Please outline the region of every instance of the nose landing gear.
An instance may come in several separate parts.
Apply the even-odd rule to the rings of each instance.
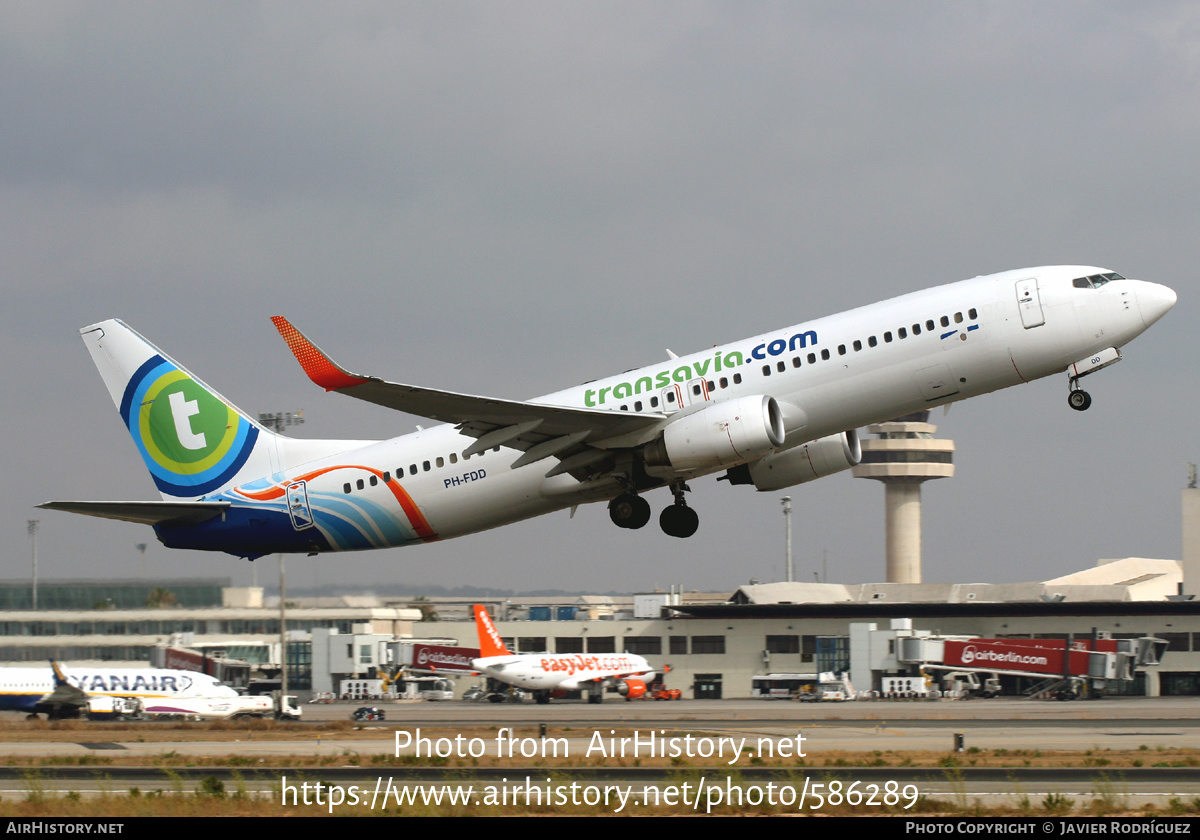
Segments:
[[[1089,393],[1077,388],[1075,388],[1068,393],[1068,403],[1071,408],[1078,411],[1084,411],[1088,409],[1092,403],[1092,399]]]
[[[1092,397],[1086,392],[1079,388],[1078,380],[1084,376],[1092,374],[1121,360],[1122,356],[1119,350],[1114,347],[1109,347],[1077,362],[1067,368],[1068,382],[1068,403],[1071,408],[1078,411],[1083,411],[1088,409],[1092,403]]]

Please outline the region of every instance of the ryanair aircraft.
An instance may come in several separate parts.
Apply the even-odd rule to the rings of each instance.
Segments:
[[[124,667],[76,668],[68,675],[59,664],[51,661],[49,668],[14,667],[0,669],[0,710],[25,712],[33,717],[42,712],[50,719],[75,718],[87,711],[97,698],[136,698],[141,712],[149,716],[184,715],[191,717],[222,718],[241,716],[263,717],[275,711],[270,697],[243,697],[211,676],[197,672],[141,667]]]
[[[619,528],[642,528],[652,516],[647,492],[665,486],[672,497],[658,519],[664,533],[685,538],[697,532],[698,514],[686,504],[687,481],[718,472],[731,483],[770,492],[846,469],[860,461],[857,427],[1065,372],[1069,406],[1084,411],[1092,402],[1078,380],[1122,359],[1120,348],[1160,319],[1177,301],[1172,289],[1095,267],[1049,266],[994,274],[932,288],[707,350],[638,369],[523,402],[441,391],[348,372],[280,316],[272,320],[310,379],[322,388],[443,423],[386,441],[299,440],[270,432],[120,321],[103,321],[80,332],[164,501],[57,501],[39,507],[149,524],[168,547],[222,551],[250,559],[274,552],[318,553],[392,547],[461,536],[586,503],[606,501],[611,519]]]

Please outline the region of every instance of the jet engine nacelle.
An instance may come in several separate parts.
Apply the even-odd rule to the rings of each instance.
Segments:
[[[647,688],[646,683],[638,679],[628,678],[619,681],[616,686],[618,694],[628,700],[638,699],[642,697],[646,694]]]
[[[676,470],[708,469],[747,462],[768,454],[784,442],[785,434],[782,412],[776,400],[767,395],[753,395],[715,403],[698,411],[680,417],[667,425],[662,438],[646,448],[646,462],[648,466],[668,466]]]
[[[740,481],[731,476],[732,483],[753,483],[758,491],[773,491],[813,480],[858,465],[862,455],[859,440],[855,429],[815,440],[780,453],[772,453],[746,466],[746,473]]]

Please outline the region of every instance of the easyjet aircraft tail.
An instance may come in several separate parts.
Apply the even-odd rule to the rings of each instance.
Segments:
[[[512,655],[505,645],[484,606],[480,605],[474,605],[474,610],[480,649],[480,658]]]

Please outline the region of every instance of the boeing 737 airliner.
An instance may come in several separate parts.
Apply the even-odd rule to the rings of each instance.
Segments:
[[[133,697],[141,701],[143,711],[148,715],[182,714],[199,717],[262,716],[273,714],[274,708],[270,697],[243,697],[211,676],[197,672],[136,667],[75,668],[68,676],[57,663],[51,662],[48,668],[0,668],[0,710],[21,711],[33,715],[44,712],[49,719],[77,717],[94,697]]]
[[[1081,411],[1092,402],[1078,380],[1120,360],[1122,347],[1162,317],[1177,301],[1172,289],[1093,267],[1053,266],[1011,271],[939,286],[624,373],[521,403],[394,383],[350,372],[334,362],[281,316],[273,322],[312,381],[325,389],[445,423],[386,441],[299,440],[271,433],[120,321],[103,321],[80,331],[164,502],[48,502],[40,507],[149,524],[168,547],[224,551],[250,559],[273,552],[326,552],[392,547],[465,535],[589,502],[606,501],[614,524],[639,529],[651,518],[646,492],[665,485],[674,499],[659,515],[662,531],[679,538],[693,535],[699,520],[684,498],[688,480],[719,472],[732,484],[750,484],[761,491],[777,490],[849,468],[860,460],[857,427],[1065,372],[1069,406]]]

